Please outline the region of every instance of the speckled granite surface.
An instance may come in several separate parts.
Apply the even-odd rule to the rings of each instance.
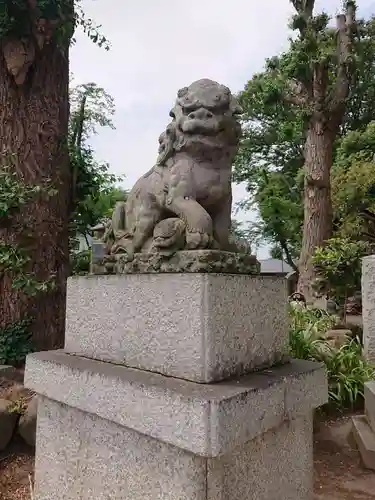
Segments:
[[[175,274],[146,274],[76,277],[68,279],[65,351],[92,358],[122,364],[175,377],[206,383],[270,366],[286,358],[288,337],[287,294],[285,278],[278,276],[262,276],[192,273]]]

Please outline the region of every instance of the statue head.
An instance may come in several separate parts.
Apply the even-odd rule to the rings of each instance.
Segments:
[[[206,156],[211,151],[221,151],[231,157],[235,154],[241,134],[241,127],[237,119],[237,115],[243,112],[228,88],[209,79],[203,79],[195,82],[190,85],[179,90],[175,104],[169,115],[174,119],[168,126],[166,131],[159,138],[160,143],[158,164],[162,164],[177,151],[186,151],[193,154]]]

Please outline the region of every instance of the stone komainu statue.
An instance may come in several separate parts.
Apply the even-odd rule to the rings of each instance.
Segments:
[[[159,154],[156,165],[138,180],[131,191],[126,202],[116,204],[111,225],[107,230],[105,236],[108,252],[112,254],[126,253],[131,260],[136,252],[147,253],[169,250],[202,249],[209,248],[230,251],[243,251],[230,236],[232,195],[231,188],[231,177],[232,161],[237,150],[242,128],[235,117],[242,111],[228,88],[208,79],[202,79],[180,90],[174,107],[169,114],[173,119],[159,139]]]

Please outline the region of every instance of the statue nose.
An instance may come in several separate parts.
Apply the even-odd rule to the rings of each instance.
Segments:
[[[204,108],[200,108],[200,109],[194,111],[189,114],[188,117],[191,119],[205,120],[206,119],[212,118],[213,114],[211,112]]]

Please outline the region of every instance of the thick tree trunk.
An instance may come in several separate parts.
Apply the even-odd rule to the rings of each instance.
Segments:
[[[304,223],[302,245],[299,266],[299,272],[298,291],[304,295],[308,303],[313,302],[313,283],[316,277],[312,263],[312,255],[316,247],[321,246],[331,236],[332,226],[332,208],[330,188],[330,172],[332,164],[333,144],[335,135],[325,127],[323,123],[315,119],[311,122],[308,132],[305,147],[305,161],[304,200]]]
[[[48,181],[59,192],[49,198],[40,198],[27,206],[27,213],[21,213],[19,221],[26,221],[30,231],[30,238],[25,240],[25,233],[15,219],[8,228],[0,227],[0,239],[6,242],[14,242],[25,248],[26,241],[31,262],[30,270],[38,280],[47,280],[51,275],[55,276],[56,287],[53,291],[30,297],[13,289],[11,276],[5,274],[0,277],[0,326],[11,324],[26,316],[32,317],[33,323],[32,329],[34,342],[37,349],[48,349],[60,347],[63,343],[65,311],[65,292],[66,280],[69,270],[68,231],[70,205],[71,181],[69,159],[66,141],[68,128],[69,102],[68,98],[69,70],[67,53],[52,42],[45,46],[36,56],[35,63],[30,69],[23,85],[17,85],[7,68],[0,43],[0,125],[1,151],[13,155],[13,166],[26,183],[33,185],[40,185]]]

